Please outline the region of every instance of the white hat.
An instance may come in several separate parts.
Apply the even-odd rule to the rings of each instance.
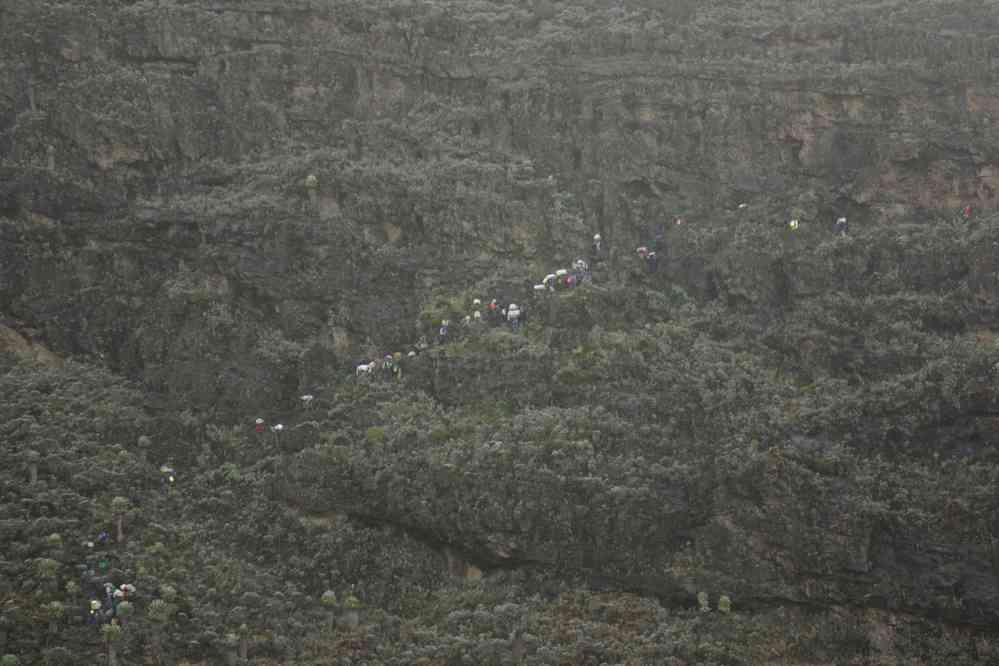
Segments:
[[[474,298],[472,304],[475,305],[481,305],[481,300],[477,298]]]
[[[306,394],[302,396],[301,395],[301,400],[308,402],[312,401],[315,397],[311,394]]]
[[[839,217],[837,220],[837,222],[846,222],[848,218],[844,217]]]
[[[594,240],[601,240],[601,238],[600,234],[595,234],[593,237]]]
[[[410,357],[414,357],[417,355],[415,350],[412,350],[408,352],[408,356]]]
[[[256,424],[260,424],[264,423],[264,420],[262,418],[258,418],[254,420]]]
[[[278,431],[283,431],[284,427],[283,424],[278,423],[274,427],[273,425],[273,430]]]
[[[508,306],[508,310],[512,310],[515,311],[519,310],[519,306],[515,304],[511,304]]]
[[[473,318],[477,320],[481,319],[481,312],[477,310],[473,313]]]
[[[739,209],[744,209],[748,207],[748,204],[746,203],[740,203],[738,206]]]
[[[564,269],[558,269],[556,272],[556,276],[560,277],[568,274],[568,270]]]

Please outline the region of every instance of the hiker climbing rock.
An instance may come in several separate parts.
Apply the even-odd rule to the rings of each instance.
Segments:
[[[306,394],[301,396],[300,400],[302,401],[303,406],[306,410],[310,409],[314,400],[314,396],[311,394]]]
[[[263,434],[266,430],[266,424],[262,418],[256,418],[255,421],[255,432],[258,434]]]
[[[165,464],[160,467],[161,481],[164,488],[169,488],[175,483],[176,477],[174,468],[171,465]]]
[[[113,608],[115,603],[114,598],[114,593],[115,591],[113,583],[107,582],[104,585],[104,602],[103,607],[108,608]]]
[[[658,257],[656,252],[649,252],[646,258],[646,266],[649,274],[653,274],[657,272],[658,268]]]
[[[441,325],[438,331],[438,344],[444,344],[447,340],[449,329],[450,322],[446,319],[441,321]]]
[[[492,326],[499,325],[503,320],[503,316],[502,309],[497,300],[498,299],[492,299],[486,307],[486,311],[484,315],[485,322]]]
[[[595,234],[591,245],[590,258],[590,262],[593,264],[600,262],[603,258],[603,252],[602,239],[600,234]]]
[[[507,309],[507,319],[513,332],[519,331],[521,311],[518,305],[512,302]]]
[[[962,213],[964,220],[969,220],[972,218],[973,212],[972,206],[968,205],[964,207]]]
[[[101,602],[96,599],[92,599],[89,604],[88,624],[97,624],[100,619],[100,613],[102,606]]]
[[[848,233],[848,225],[846,217],[840,216],[836,221],[835,225],[834,230],[837,235],[845,237]]]

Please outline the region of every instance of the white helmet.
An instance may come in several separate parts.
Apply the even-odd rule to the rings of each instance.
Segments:
[[[564,276],[568,274],[568,270],[564,269],[558,269],[556,272],[556,277],[560,277]]]
[[[472,303],[474,305],[472,306],[477,306],[481,305],[481,300],[477,298],[475,298]]]
[[[595,234],[592,238],[596,241],[600,241],[601,239],[601,235],[599,234]]]

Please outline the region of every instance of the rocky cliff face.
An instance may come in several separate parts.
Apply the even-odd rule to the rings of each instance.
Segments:
[[[481,566],[544,565],[689,604],[699,589],[726,590],[752,608],[783,602],[884,608],[981,626],[999,621],[991,383],[996,286],[990,217],[999,203],[999,17],[986,2],[865,3],[605,2],[89,1],[0,4],[0,313],[30,323],[49,346],[141,380],[160,408],[194,410],[200,425],[292,410],[300,392],[327,385],[344,406],[321,417],[330,451],[291,450],[295,503],[383,519],[446,543]],[[595,290],[531,307],[538,327],[529,342],[497,336],[420,358],[405,385],[435,406],[407,421],[392,411],[406,399],[338,385],[361,356],[409,346],[457,296],[459,318],[471,295],[523,298],[523,284],[584,253],[594,232],[612,249]],[[629,256],[663,222],[669,227],[663,271],[650,282],[638,276]],[[971,234],[941,222],[967,204],[986,225]],[[848,215],[857,241],[834,242],[827,229],[837,215]],[[386,449],[371,454],[369,429],[388,431]],[[782,225],[792,215],[804,221],[802,235],[787,238]],[[505,445],[534,463],[525,467],[500,450]],[[931,453],[956,462],[938,470]]]
[[[3,158],[2,209],[27,224],[17,232],[6,226],[7,248],[32,248],[4,255],[4,309],[52,325],[48,337],[71,351],[103,354],[116,369],[139,375],[169,391],[191,391],[211,376],[241,377],[210,389],[235,405],[230,386],[274,373],[257,348],[263,332],[329,361],[339,353],[364,351],[367,341],[394,346],[410,336],[420,288],[477,284],[539,272],[580,252],[595,230],[622,254],[646,237],[646,226],[680,215],[706,221],[726,206],[749,200],[780,219],[792,212],[822,225],[844,213],[857,224],[893,221],[927,209],[995,206],[999,179],[994,117],[999,111],[994,75],[999,47],[991,32],[995,18],[972,2],[961,10],[930,4],[885,11],[855,3],[828,8],[686,3],[665,10],[643,2],[593,7],[546,2],[516,7],[489,3],[90,3],[9,5],[4,8],[0,154]],[[227,326],[242,331],[223,351],[202,342]],[[169,369],[179,364],[207,371],[189,386]],[[283,385],[313,379],[303,370],[283,377]],[[319,179],[312,196],[303,184],[308,173]]]

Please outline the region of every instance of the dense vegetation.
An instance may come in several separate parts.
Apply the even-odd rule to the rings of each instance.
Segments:
[[[251,418],[203,423],[190,412],[158,414],[147,409],[142,389],[83,363],[43,368],[8,358],[3,368],[3,560],[8,584],[2,591],[4,649],[32,663],[76,663],[74,655],[107,647],[99,627],[86,623],[86,606],[104,581],[135,583],[139,593],[114,647],[119,657],[213,662],[243,654],[260,663],[509,663],[665,663],[672,659],[702,663],[866,659],[882,653],[972,664],[991,639],[977,631],[944,637],[939,621],[986,625],[995,622],[994,586],[999,557],[994,385],[999,351],[978,325],[989,309],[971,288],[977,259],[991,247],[994,219],[967,224],[938,219],[905,230],[872,227],[840,239],[817,227],[796,231],[744,214],[670,232],[675,256],[704,264],[727,299],[697,300],[662,275],[643,274],[640,261],[622,283],[598,268],[595,283],[530,301],[528,322],[517,335],[505,327],[472,329],[405,362],[403,378],[341,376],[316,390],[316,403],[273,415],[288,424],[284,433],[254,433]],[[427,299],[422,323],[459,318],[475,293]],[[124,511],[124,542],[85,547]],[[875,644],[873,612],[898,622],[890,648]],[[784,283],[778,304],[753,303],[765,281]],[[177,469],[177,486],[165,484],[157,470],[167,461]],[[807,628],[809,641],[790,639]]]
[[[123,664],[983,664],[999,656],[999,348],[994,340],[999,302],[998,18],[989,2],[945,0],[862,2],[371,0],[39,0],[0,3],[0,666],[108,662]],[[537,296],[527,286],[586,253],[596,231],[608,247],[590,285]],[[475,298],[518,302],[527,309],[524,327],[461,325]],[[354,376],[359,360],[401,352],[402,375]],[[658,272],[649,273],[633,251],[665,227]],[[406,353],[448,318],[452,339],[409,358]],[[122,591],[115,625],[98,621],[108,607],[106,582]],[[830,228],[840,214],[851,222],[845,238]]]

